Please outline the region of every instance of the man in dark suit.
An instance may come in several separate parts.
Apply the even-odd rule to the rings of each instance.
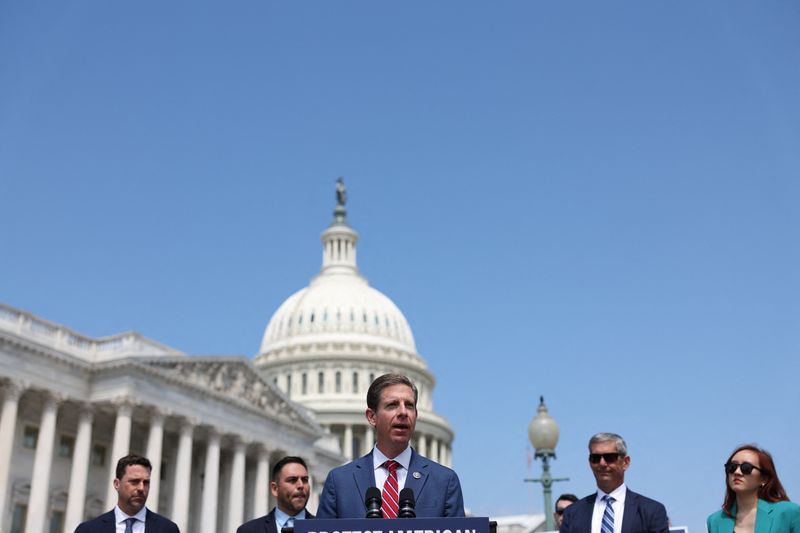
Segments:
[[[565,509],[559,532],[565,533],[668,533],[669,529],[666,511],[663,504],[629,490],[624,483],[624,475],[630,464],[630,458],[627,453],[627,445],[622,437],[613,433],[598,433],[589,440],[589,463],[597,483],[598,491],[576,502]]]
[[[114,509],[92,520],[83,523],[78,526],[74,533],[116,533],[118,527],[123,528],[124,533],[180,533],[177,525],[166,518],[148,510],[145,505],[149,492],[150,482],[151,464],[147,458],[132,454],[118,460],[113,485],[118,494],[118,502]]]
[[[560,528],[563,519],[563,515],[567,507],[568,507],[575,502],[578,501],[578,497],[573,494],[565,493],[560,496],[556,501],[555,505],[554,518],[554,522],[556,527]]]
[[[376,445],[370,453],[330,472],[323,488],[317,513],[317,518],[364,518],[366,514],[365,498],[367,489],[374,487],[382,488],[382,510],[384,518],[395,518],[398,513],[398,493],[404,488],[412,488],[416,501],[416,517],[464,517],[463,497],[458,477],[454,471],[416,453],[409,444],[416,424],[418,391],[408,378],[397,374],[385,374],[375,379],[368,389],[366,416],[368,423],[375,429]]]
[[[302,458],[294,456],[287,456],[278,461],[273,467],[270,488],[272,494],[276,499],[277,505],[266,515],[247,522],[237,529],[237,533],[279,533],[283,527],[293,527],[296,520],[305,519],[313,519],[314,517],[305,507],[309,497],[309,477],[306,464]]]

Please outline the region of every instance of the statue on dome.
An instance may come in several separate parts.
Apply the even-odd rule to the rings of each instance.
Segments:
[[[336,189],[337,205],[342,206],[346,204],[347,199],[347,195],[345,187],[343,180],[343,177],[338,177],[336,184]]]

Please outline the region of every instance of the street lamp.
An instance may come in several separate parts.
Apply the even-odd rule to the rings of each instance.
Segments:
[[[543,473],[541,478],[531,479],[525,479],[524,482],[537,482],[543,485],[546,527],[548,531],[552,531],[555,527],[553,519],[552,498],[551,488],[553,483],[559,481],[568,481],[570,478],[554,478],[550,476],[549,462],[550,458],[556,459],[555,449],[559,436],[559,429],[555,420],[549,415],[542,396],[540,396],[540,403],[538,407],[537,414],[531,421],[528,427],[529,440],[535,449],[535,458],[540,458],[542,462]]]

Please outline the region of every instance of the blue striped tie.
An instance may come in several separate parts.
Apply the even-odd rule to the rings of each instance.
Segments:
[[[612,504],[616,501],[612,496],[607,495],[601,500],[606,502],[605,510],[603,514],[601,528],[601,533],[614,533],[614,510]]]

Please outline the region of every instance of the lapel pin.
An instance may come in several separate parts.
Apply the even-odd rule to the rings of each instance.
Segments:
[[[422,476],[420,472],[416,471],[415,470],[412,474],[412,477],[416,479],[420,479]]]

